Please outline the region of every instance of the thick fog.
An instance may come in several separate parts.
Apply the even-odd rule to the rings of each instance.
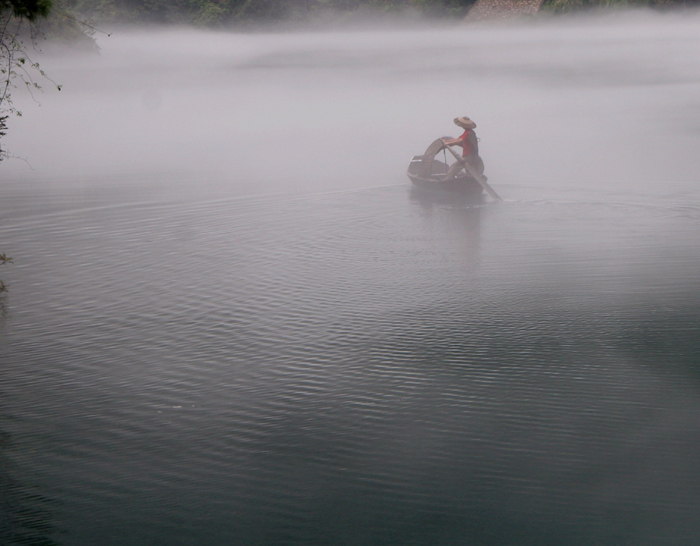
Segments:
[[[42,66],[63,89],[60,93],[47,81],[33,99],[19,88],[13,97],[24,117],[12,119],[4,145],[16,157],[1,165],[5,181],[88,185],[121,182],[192,188],[197,196],[242,195],[261,192],[329,191],[406,183],[405,170],[411,155],[421,154],[435,137],[459,134],[451,119],[466,114],[476,121],[486,173],[505,198],[535,185],[534,194],[577,188],[648,192],[665,191],[658,183],[686,185],[697,180],[700,169],[700,18],[697,12],[660,14],[642,11],[581,18],[552,19],[523,25],[471,25],[407,29],[262,33],[205,32],[187,29],[135,31],[117,30],[110,36],[96,35],[101,54],[41,56]]]

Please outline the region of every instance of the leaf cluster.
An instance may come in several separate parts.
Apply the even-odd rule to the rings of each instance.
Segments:
[[[0,0],[0,13],[10,12],[16,17],[21,17],[33,21],[40,17],[46,17],[50,12],[53,5],[53,0]]]

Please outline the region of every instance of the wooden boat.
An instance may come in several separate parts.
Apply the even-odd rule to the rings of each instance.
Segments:
[[[484,187],[472,176],[463,170],[454,178],[443,180],[449,168],[447,162],[436,159],[436,155],[445,148],[441,138],[434,141],[422,156],[414,156],[409,165],[407,174],[415,189],[431,192],[442,192],[457,193],[464,196],[477,197],[481,195]]]

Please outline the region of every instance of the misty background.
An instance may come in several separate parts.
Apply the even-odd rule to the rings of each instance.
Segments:
[[[12,119],[2,146],[17,157],[0,165],[0,250],[15,259],[0,272],[10,290],[0,300],[0,543],[84,546],[238,544],[320,546],[452,545],[495,546],[696,546],[700,538],[698,450],[700,446],[700,343],[700,191],[698,183],[700,120],[700,13],[625,11],[497,25],[377,24],[346,30],[229,32],[180,28],[118,28],[109,36],[96,33],[99,55],[45,49],[37,58],[62,91],[46,83],[34,99],[16,89],[13,99],[24,116]],[[405,169],[437,137],[459,133],[451,120],[463,114],[475,120],[488,180],[505,201],[465,201],[411,192]]]
[[[520,25],[446,27],[336,32],[232,33],[185,29],[117,30],[109,37],[97,34],[100,55],[65,55],[46,59],[42,65],[63,89],[60,93],[49,85],[32,100],[17,90],[15,100],[24,117],[12,121],[6,147],[29,162],[10,161],[2,167],[4,179],[19,181],[55,179],[65,183],[99,184],[110,178],[150,175],[196,189],[196,195],[338,190],[403,183],[407,161],[439,136],[456,134],[451,118],[466,114],[476,120],[488,174],[496,185],[619,189],[626,192],[663,191],[658,182],[693,182],[698,170],[697,144],[700,134],[698,13],[661,14],[642,11]]]

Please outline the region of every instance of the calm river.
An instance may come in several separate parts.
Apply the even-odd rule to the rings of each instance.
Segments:
[[[700,84],[698,16],[634,15],[520,27],[256,35],[130,34],[101,41],[102,60],[55,59],[55,78],[68,83],[63,96],[49,91],[10,128],[14,151],[30,160],[5,162],[0,196],[0,249],[16,262],[0,269],[10,291],[0,299],[0,542],[4,545],[124,546],[235,545],[696,546],[700,543],[700,217]],[[476,121],[490,181],[505,201],[468,203],[412,195],[404,169],[435,137],[455,132],[450,119],[467,114]],[[208,51],[196,62],[186,56],[192,42]],[[139,72],[147,83],[129,85]]]

